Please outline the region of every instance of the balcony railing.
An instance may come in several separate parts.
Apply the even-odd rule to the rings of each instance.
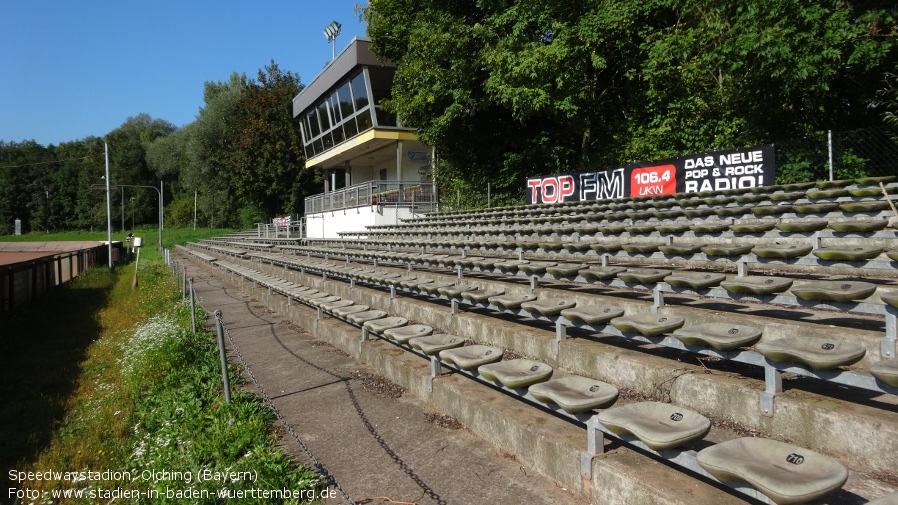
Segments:
[[[432,182],[416,181],[407,182],[387,181],[371,181],[330,192],[305,198],[305,215],[372,205],[410,206],[430,206],[436,204],[436,196]]]

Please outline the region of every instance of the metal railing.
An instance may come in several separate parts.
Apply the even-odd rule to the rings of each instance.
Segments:
[[[305,215],[322,212],[374,205],[432,205],[436,203],[436,193],[432,182],[416,181],[403,182],[395,181],[370,181],[365,183],[305,198]]]

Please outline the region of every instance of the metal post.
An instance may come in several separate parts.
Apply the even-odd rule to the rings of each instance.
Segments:
[[[226,403],[230,403],[231,397],[228,374],[227,367],[227,363],[223,335],[223,324],[221,318],[221,311],[217,309],[214,313],[216,321],[217,335],[217,340],[220,353],[220,357],[222,373],[223,385]]]
[[[107,215],[108,247],[108,266],[110,270],[113,268],[112,249],[112,230],[111,217],[110,172],[108,149],[108,144],[104,143],[105,161],[105,171],[106,193]]]
[[[195,294],[193,286],[193,279],[192,276],[189,280],[190,300],[191,317],[192,325],[192,330],[193,334],[196,334],[196,323],[195,300]]]
[[[833,153],[832,131],[828,129],[828,144],[829,166],[829,180],[832,181],[834,180]]]
[[[183,271],[182,282],[182,301],[186,299],[188,286],[187,285],[187,274],[186,267]]]

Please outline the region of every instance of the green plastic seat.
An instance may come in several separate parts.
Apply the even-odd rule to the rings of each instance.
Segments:
[[[641,224],[639,225],[631,225],[625,227],[625,231],[632,235],[635,234],[647,234],[656,231],[655,224]]]
[[[457,335],[449,334],[432,334],[432,335],[413,337],[406,342],[414,348],[418,349],[428,355],[437,355],[441,351],[449,349],[453,349],[464,345],[465,339]]]
[[[625,225],[617,225],[610,224],[606,225],[601,225],[598,230],[604,235],[617,235],[625,231]]]
[[[554,377],[550,380],[532,385],[528,389],[529,394],[539,401],[547,404],[554,403],[570,414],[575,414],[609,407],[616,401],[619,395],[618,389],[610,384],[590,378],[574,375],[569,375],[562,377]]]
[[[446,287],[442,287],[438,289],[438,294],[454,298],[460,297],[462,293],[467,292],[478,290],[478,286],[462,284]]]
[[[483,365],[478,368],[478,373],[488,380],[500,382],[505,387],[511,389],[525,388],[529,386],[549,380],[553,373],[553,368],[545,363],[527,359],[514,359]]]
[[[726,275],[720,273],[700,272],[676,272],[664,278],[664,282],[672,286],[682,287],[686,287],[697,290],[719,285],[722,281],[726,279]]]
[[[551,275],[558,277],[573,277],[577,276],[579,271],[587,267],[587,265],[580,263],[560,263],[553,266],[547,267],[546,272]]]
[[[690,229],[691,225],[689,222],[683,221],[678,221],[680,222],[675,222],[657,225],[656,230],[661,233],[681,233],[686,231]]]
[[[333,310],[333,314],[341,318],[346,318],[352,314],[363,312],[370,310],[370,306],[357,304],[345,307],[338,308]]]
[[[884,303],[893,307],[898,308],[898,293],[892,292],[887,293],[880,293],[880,298]]]
[[[844,180],[832,180],[834,181],[825,180],[817,181],[816,186],[823,189],[832,188],[843,188],[847,186],[855,184],[855,181],[852,179],[846,179]]]
[[[538,244],[539,248],[548,251],[560,251],[563,247],[563,242],[560,239],[552,241],[540,241]]]
[[[659,250],[664,254],[677,256],[695,254],[701,251],[703,244],[674,244],[670,245],[659,246]]]
[[[892,260],[894,261],[898,261],[898,248],[896,248],[885,252],[886,256]]]
[[[681,446],[704,438],[710,430],[711,424],[709,419],[693,411],[671,404],[656,402],[639,402],[604,410],[597,415],[599,422],[613,433],[620,435],[631,435],[636,437],[652,450],[659,451]]]
[[[621,280],[625,282],[637,284],[651,284],[660,281],[672,273],[670,270],[655,269],[647,268],[631,268],[617,274],[617,277]]]
[[[848,189],[849,194],[856,197],[868,197],[882,195],[882,189],[878,186],[867,186],[852,188]],[[886,188],[886,191],[891,193],[890,188]]]
[[[334,295],[328,295],[330,296],[314,297],[309,299],[308,303],[314,307],[319,307],[323,304],[337,301],[341,300],[341,297]]]
[[[719,351],[724,351],[751,346],[758,342],[762,335],[762,331],[750,326],[721,323],[705,323],[675,330],[671,335],[686,344],[711,347]]]
[[[751,221],[753,222],[737,223],[730,226],[730,228],[733,232],[740,233],[760,233],[772,230],[776,223],[773,221]]]
[[[891,175],[887,176],[869,177],[855,179],[855,182],[859,185],[877,185],[880,183],[886,184],[898,180],[898,176]]]
[[[809,203],[797,204],[793,206],[793,212],[800,214],[823,214],[839,210],[840,204],[836,202],[820,202],[816,203]]]
[[[803,364],[815,370],[830,370],[837,367],[850,365],[856,363],[864,356],[866,349],[858,344],[828,341],[820,338],[803,337],[786,338],[762,342],[755,344],[755,350],[770,360],[785,363],[796,363]]]
[[[558,315],[562,310],[572,308],[576,306],[576,302],[567,300],[553,299],[547,299],[545,300],[539,300],[521,303],[521,308],[531,313],[536,313],[546,317],[552,317]]]
[[[888,385],[894,387],[898,387],[898,359],[894,358],[880,361],[871,365],[870,372],[875,378]]]
[[[813,247],[810,245],[794,245],[771,244],[767,245],[760,245],[753,248],[752,253],[759,257],[772,258],[788,259],[805,256],[812,251]]]
[[[590,244],[590,249],[602,253],[604,252],[611,253],[621,250],[624,244],[620,242],[608,241],[602,241],[600,242],[595,242]]]
[[[696,456],[698,465],[720,481],[748,483],[779,505],[806,503],[838,490],[845,484],[849,475],[848,470],[838,462],[808,449],[774,440],[754,437],[746,437],[726,441],[701,450]]]
[[[400,326],[388,329],[383,332],[384,336],[399,343],[405,343],[414,338],[423,337],[429,335],[433,332],[433,328],[427,325],[419,324],[413,324],[415,325]]]
[[[847,189],[843,187],[825,188],[818,188],[810,188],[806,193],[807,198],[812,199],[833,199],[846,196],[849,194]]]
[[[688,208],[683,210],[684,215],[691,218],[696,218],[708,216],[716,213],[715,209],[707,208]]]
[[[872,259],[878,256],[882,253],[882,248],[873,246],[859,246],[857,247],[822,247],[817,249],[812,252],[814,256],[824,260],[837,261],[859,261]]]
[[[319,307],[323,310],[328,312],[332,312],[336,309],[343,308],[355,305],[355,301],[344,299],[339,300],[327,303],[322,303]]]
[[[807,300],[831,301],[840,302],[848,302],[865,299],[874,293],[877,285],[869,283],[854,281],[819,281],[807,283],[791,289],[792,294],[802,299]]]
[[[855,213],[872,212],[877,212],[889,209],[890,207],[888,202],[884,201],[869,200],[867,201],[863,201],[845,202],[839,205],[843,212]]]
[[[477,290],[462,292],[461,295],[463,299],[476,303],[483,303],[487,302],[489,298],[503,295],[505,292],[505,288],[481,288]]]
[[[741,294],[766,295],[783,292],[790,288],[793,284],[793,280],[788,278],[783,278],[763,276],[743,276],[741,277],[735,277],[725,281],[721,282],[721,286],[729,292]]]
[[[759,205],[752,208],[751,212],[756,215],[770,215],[788,213],[792,212],[793,206],[788,204],[773,204],[769,205]]]
[[[436,281],[432,282],[424,282],[417,284],[417,290],[433,295],[438,295],[440,289],[451,288],[455,287],[456,285],[455,281]],[[415,288],[410,286],[411,290]]]
[[[368,321],[372,320],[381,319],[387,317],[388,315],[385,311],[379,310],[368,310],[368,311],[353,313],[346,316],[346,319],[351,322],[357,324],[363,324]]]
[[[694,224],[689,229],[695,233],[718,233],[729,230],[730,224],[726,222],[721,222],[717,223],[711,222],[703,223]]]
[[[670,332],[680,328],[684,325],[685,321],[683,317],[674,315],[654,314],[637,314],[639,315],[625,316],[616,318],[610,321],[611,325],[623,332],[639,333],[645,336],[654,336]]]
[[[420,280],[414,275],[408,275],[403,277],[398,280],[398,285],[404,288],[416,288],[420,283],[425,282],[434,282],[431,280]]]
[[[591,267],[579,270],[578,274],[586,279],[595,280],[606,280],[614,278],[620,273],[628,270],[624,267],[604,266],[589,266]]]
[[[784,232],[793,233],[802,233],[816,231],[824,229],[828,225],[828,221],[824,220],[816,220],[804,219],[802,220],[776,223],[775,227],[776,229]]]
[[[713,244],[702,247],[702,252],[710,256],[718,256],[727,257],[740,256],[749,253],[754,246],[750,244]]]
[[[596,306],[582,305],[578,304],[576,307],[565,309],[560,312],[560,315],[573,322],[590,325],[606,324],[613,319],[624,315],[624,310],[618,307],[603,305]]]
[[[565,242],[561,245],[563,245],[562,250],[582,252],[583,251],[589,250],[592,243],[583,241],[585,242]]]
[[[718,216],[725,216],[723,217],[743,215],[750,212],[751,207],[747,206],[736,206],[734,207],[725,207],[715,208],[714,211]]]
[[[388,330],[389,330],[406,326],[409,322],[407,318],[393,316],[374,320],[365,321],[363,327],[375,333],[381,334]]]
[[[456,365],[459,369],[470,371],[484,365],[502,360],[503,350],[496,347],[475,344],[475,345],[466,346],[443,350],[438,353],[440,359],[448,363]]]
[[[758,194],[746,193],[735,197],[735,201],[741,203],[755,203],[767,200],[769,196],[762,194]]]
[[[456,258],[453,262],[456,266],[460,266],[464,268],[472,268],[476,261],[484,260],[486,258],[480,257],[466,257],[464,258]]]
[[[872,219],[868,220],[855,220],[836,222],[831,222],[829,226],[832,229],[838,232],[849,233],[849,232],[858,233],[864,233],[878,231],[884,229],[888,223],[886,220],[878,219]]]
[[[326,298],[334,296],[328,293],[318,291],[313,293],[314,289],[304,293],[301,293],[296,296],[305,302],[310,303],[315,299],[320,298]],[[335,301],[333,298],[327,301]]]
[[[809,181],[805,182],[790,183],[782,185],[782,191],[803,191],[813,187],[817,185],[817,183],[813,181]]]
[[[634,254],[648,254],[653,253],[658,251],[660,246],[665,244],[655,243],[625,243],[622,247],[626,252]]]
[[[531,261],[528,263],[519,265],[518,270],[526,273],[532,275],[542,274],[546,272],[548,268],[557,265],[557,262],[541,261]]]
[[[500,272],[508,274],[512,273],[516,273],[520,268],[522,266],[531,263],[527,260],[509,260],[504,262],[499,263],[497,262],[494,266],[494,268],[499,270]]]
[[[507,295],[495,296],[488,298],[488,302],[504,310],[516,310],[520,309],[522,303],[536,300],[537,296],[530,294],[526,294],[522,295]]]

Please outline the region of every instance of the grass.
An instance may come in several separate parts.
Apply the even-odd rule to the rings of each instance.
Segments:
[[[191,332],[189,305],[180,302],[180,293],[167,267],[159,259],[141,260],[141,287],[133,291],[129,269],[94,268],[8,319],[0,347],[7,366],[0,370],[0,392],[5,400],[0,407],[0,468],[7,471],[63,472],[63,480],[28,479],[22,482],[8,482],[8,488],[29,489],[38,495],[18,499],[22,503],[82,503],[109,502],[111,490],[144,492],[120,501],[150,503],[184,503],[183,495],[166,497],[166,491],[198,493],[258,489],[314,490],[318,484],[316,473],[295,464],[277,449],[271,427],[275,417],[256,397],[234,388],[231,404],[223,401],[218,353],[214,337],[207,331]],[[81,490],[83,498],[55,499],[52,493],[68,489]],[[237,499],[236,503],[272,503],[278,500],[255,498]],[[224,476],[224,480],[198,482],[198,476]],[[231,369],[231,385],[240,383],[240,375]],[[215,499],[189,499],[185,502],[221,502]],[[65,472],[88,479],[65,480]],[[6,491],[0,501],[12,499]],[[95,480],[89,472],[99,472]]]

